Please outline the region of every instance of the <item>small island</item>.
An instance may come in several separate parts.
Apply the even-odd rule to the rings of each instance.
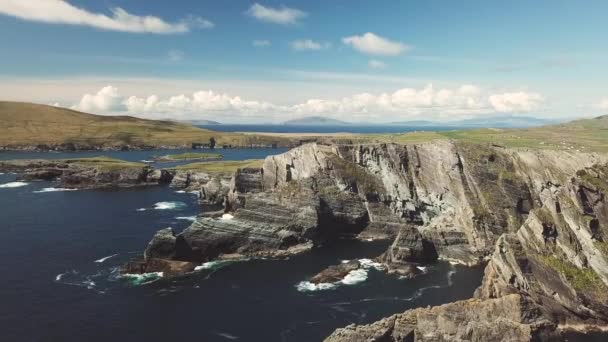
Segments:
[[[223,159],[223,155],[215,153],[184,153],[180,154],[173,154],[155,157],[154,156],[154,161],[159,162],[167,162],[190,161],[217,161]]]

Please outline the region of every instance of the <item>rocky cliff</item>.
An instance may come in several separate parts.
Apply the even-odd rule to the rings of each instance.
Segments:
[[[493,146],[438,141],[430,143],[409,145],[382,144],[362,145],[330,145],[308,144],[283,154],[266,158],[262,168],[241,170],[234,175],[224,201],[224,218],[202,218],[176,236],[172,247],[152,241],[146,251],[163,260],[198,263],[218,258],[288,255],[315,247],[342,236],[391,239],[393,244],[378,259],[389,271],[409,276],[414,264],[441,259],[471,265],[489,260],[483,282],[474,299],[430,309],[416,309],[368,326],[348,327],[333,334],[328,341],[527,340],[553,337],[559,325],[585,324],[598,325],[608,322],[606,295],[608,280],[608,209],[603,196],[607,188],[608,157],[599,154],[543,150],[511,150]]]

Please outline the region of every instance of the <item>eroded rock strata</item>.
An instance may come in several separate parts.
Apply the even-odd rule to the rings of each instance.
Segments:
[[[283,154],[266,158],[262,168],[241,170],[233,176],[223,201],[225,214],[222,218],[202,217],[175,237],[174,249],[167,250],[166,240],[154,238],[147,250],[162,249],[167,260],[197,263],[224,258],[288,255],[306,250],[345,235],[356,236],[363,239],[385,238],[394,241],[387,251],[377,258],[391,272],[407,275],[414,265],[439,259],[471,265],[488,260],[483,283],[473,299],[432,308],[411,310],[367,326],[352,326],[336,331],[328,341],[400,341],[521,340],[548,339],[555,335],[558,328],[580,324],[603,325],[607,323],[608,245],[608,208],[605,202],[608,178],[605,155],[564,151],[504,149],[500,147],[437,141],[423,144],[322,145],[308,144]]]

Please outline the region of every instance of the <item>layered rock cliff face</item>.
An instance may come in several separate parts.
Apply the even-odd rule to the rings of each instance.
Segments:
[[[468,161],[465,153],[460,153],[464,174],[468,173],[467,167],[476,168],[474,177],[464,177],[478,191],[474,199],[465,195],[473,215],[472,220],[462,226],[464,232],[471,228],[468,241],[479,252],[485,246],[493,246],[481,288],[476,291],[475,300],[463,301],[429,309],[416,309],[367,326],[351,326],[336,331],[327,341],[458,341],[463,340],[482,341],[491,340],[512,341],[549,340],[559,337],[557,327],[588,326],[605,326],[608,322],[608,277],[606,271],[608,264],[608,222],[605,193],[608,189],[608,169],[605,156],[552,151],[508,151],[493,148],[492,160],[482,164],[483,154],[473,165],[470,150]],[[454,312],[455,307],[477,312],[490,305],[509,306],[514,299],[527,304],[507,311],[497,308],[491,314],[473,317],[467,312]],[[505,161],[496,178],[491,171],[498,157]],[[480,174],[493,186],[474,180]],[[410,234],[408,240],[419,241]],[[408,256],[416,252],[405,249]],[[421,231],[425,234],[429,228],[423,227]],[[523,318],[513,320],[512,315]],[[411,247],[419,244],[405,243]],[[480,240],[486,243],[475,244]]]
[[[368,326],[351,326],[332,335],[329,341],[393,341],[526,340],[552,337],[558,324],[603,324],[608,322],[606,287],[608,280],[608,212],[603,193],[608,189],[608,158],[603,155],[550,150],[534,151],[509,150],[500,147],[438,141],[414,145],[375,144],[371,145],[305,145],[283,154],[266,158],[262,168],[241,170],[234,175],[224,201],[224,218],[203,217],[175,237],[174,247],[167,250],[165,244],[150,244],[147,253],[163,249],[162,259],[184,262],[201,262],[219,258],[287,255],[318,246],[344,235],[390,239],[394,242],[377,260],[384,263],[388,271],[407,275],[413,264],[440,259],[471,265],[489,260],[483,282],[474,299],[430,309],[416,309]]]

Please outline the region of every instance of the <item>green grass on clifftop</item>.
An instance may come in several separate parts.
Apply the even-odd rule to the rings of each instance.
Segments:
[[[174,168],[175,170],[190,171],[200,172],[217,173],[232,173],[238,170],[236,169],[249,168],[258,168],[262,167],[263,161],[262,159],[249,159],[251,160],[233,161],[224,161],[208,162],[192,163],[178,166]]]
[[[106,170],[110,170],[132,168],[142,168],[146,166],[146,165],[142,163],[126,161],[118,159],[107,157],[102,156],[98,157],[84,158],[69,159],[61,160],[69,164],[74,164]]]
[[[608,116],[602,116],[591,119],[584,119],[562,124],[552,125],[522,129],[501,129],[489,128],[431,132],[415,132],[400,134],[387,134],[369,135],[365,137],[371,141],[391,142],[404,144],[409,143],[421,143],[435,140],[448,139],[469,143],[494,144],[512,148],[530,148],[594,152],[608,152]]]

